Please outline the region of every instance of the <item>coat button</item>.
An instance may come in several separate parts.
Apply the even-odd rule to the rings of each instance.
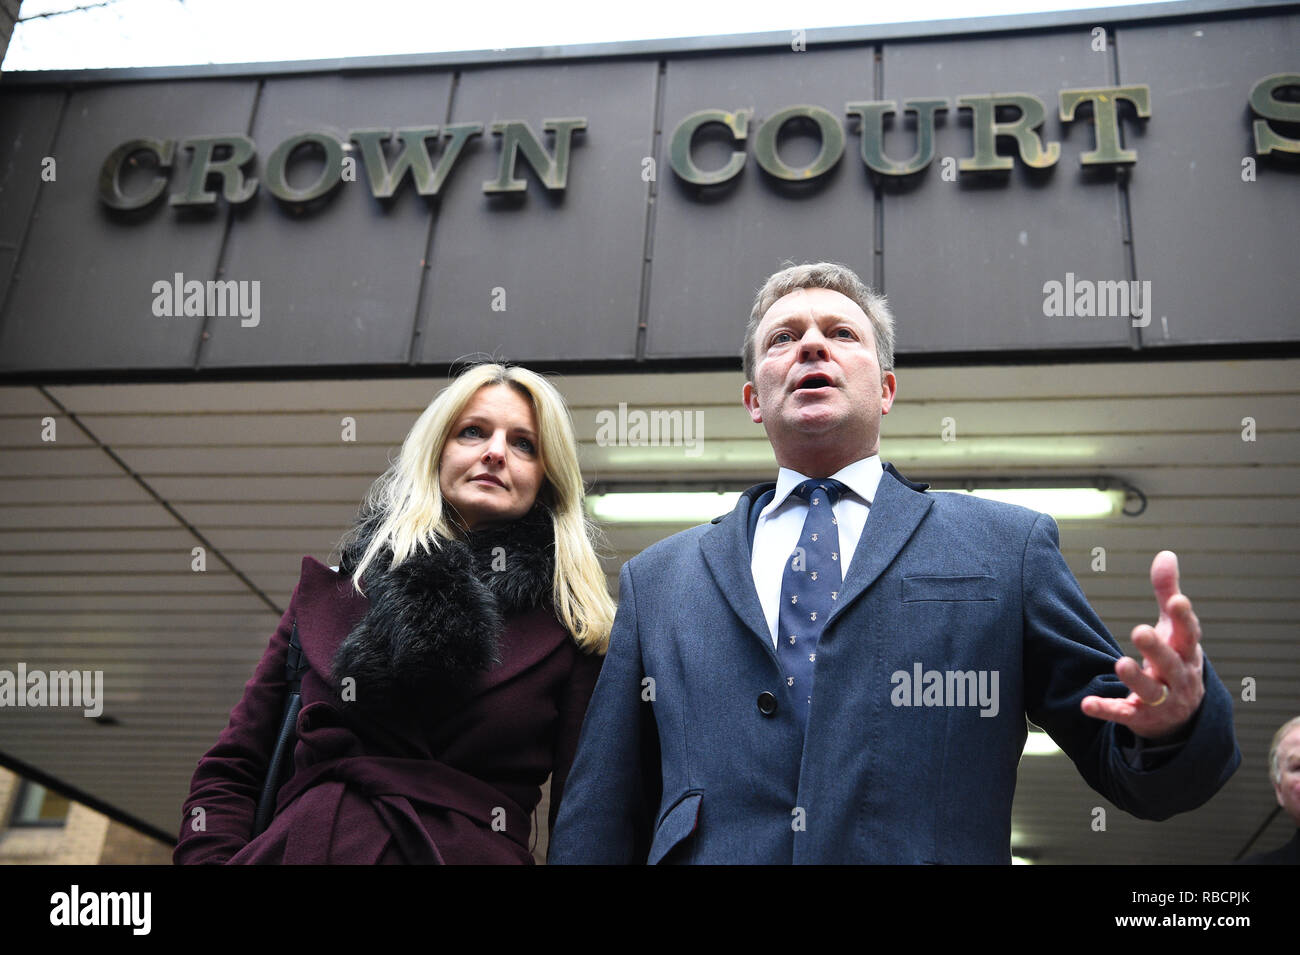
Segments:
[[[776,697],[772,692],[764,691],[757,698],[757,706],[760,713],[766,717],[770,717],[774,715],[778,706],[778,702]]]

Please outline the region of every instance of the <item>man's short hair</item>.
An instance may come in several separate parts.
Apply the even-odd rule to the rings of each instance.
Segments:
[[[799,289],[822,288],[838,292],[853,301],[861,308],[870,321],[882,374],[893,369],[894,345],[894,321],[885,298],[863,282],[853,270],[837,263],[820,262],[800,265],[791,264],[769,277],[757,294],[746,328],[742,355],[744,374],[747,381],[753,382],[756,357],[755,334],[764,314],[780,298]]]
[[[1300,727],[1300,716],[1296,716],[1285,723],[1274,733],[1269,752],[1269,770],[1271,782],[1280,783],[1281,775],[1281,768],[1279,762],[1279,750],[1282,740],[1291,732]]]

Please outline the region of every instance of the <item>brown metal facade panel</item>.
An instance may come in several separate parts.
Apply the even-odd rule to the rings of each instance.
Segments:
[[[442,127],[449,108],[453,78],[450,72],[420,72],[403,75],[365,76],[275,77],[264,81],[251,134],[258,148],[259,193],[234,218],[222,260],[222,278],[260,282],[260,313],[257,325],[247,325],[240,317],[212,318],[199,360],[203,368],[293,365],[399,365],[408,359],[431,219],[435,217],[438,200],[419,196],[409,176],[390,200],[377,199],[371,192],[366,167],[355,143],[343,154],[356,164],[332,192],[311,203],[286,202],[271,194],[264,176],[270,155],[283,142],[303,132],[319,131],[347,145],[352,130]],[[305,146],[287,165],[289,185],[303,189],[325,172],[323,158]],[[445,188],[465,187],[464,177],[454,177]],[[389,161],[395,160],[396,144],[390,142]],[[438,140],[428,141],[436,161]]]
[[[58,180],[42,184],[0,322],[0,372],[20,370],[52,372],[93,368],[122,372],[191,367],[202,328],[196,319],[155,316],[153,284],[181,274],[200,281],[215,278],[227,209],[223,204],[203,213],[176,214],[162,197],[151,207],[128,216],[112,212],[99,201],[97,185],[104,160],[121,143],[142,137],[179,140],[206,131],[242,131],[247,129],[258,82],[253,79],[77,87],[72,91],[51,151],[58,162]],[[170,179],[179,184],[188,175],[189,153],[177,145]],[[34,91],[6,91],[5,98],[32,96]],[[132,175],[152,177],[143,166]],[[39,165],[24,174],[39,177]]]
[[[470,141],[455,180],[440,204],[432,236],[431,270],[421,302],[422,324],[415,355],[424,364],[448,363],[477,352],[519,361],[630,360],[635,353],[648,201],[647,183],[642,179],[643,158],[651,156],[657,67],[654,60],[466,70],[459,77],[451,122],[484,124],[483,135]],[[567,184],[563,190],[545,188],[520,151],[513,175],[527,186],[515,195],[484,194],[483,184],[498,177],[504,137],[492,134],[492,123],[524,119],[550,156],[556,154],[558,133],[544,133],[544,120],[585,118],[586,126],[571,133]]]
[[[1126,83],[1150,76],[1152,119],[1129,140],[1143,159],[1134,170],[1129,192],[1133,211],[1135,258],[1140,279],[1150,282],[1156,311],[1151,325],[1141,331],[1144,348],[1161,348],[1173,345],[1296,341],[1300,336],[1300,270],[1296,266],[1296,250],[1300,245],[1300,156],[1289,154],[1256,155],[1249,95],[1256,82],[1275,73],[1300,74],[1300,13],[1259,19],[1196,21],[1173,25],[1123,26],[1117,36],[1120,76]],[[1271,127],[1295,137],[1297,125],[1272,122]]]
[[[873,47],[819,48],[814,45],[800,53],[790,48],[713,58],[669,59],[666,69],[663,103],[663,130],[657,160],[659,179],[647,314],[646,356],[652,358],[739,358],[745,325],[757,288],[787,261],[842,260],[870,282],[873,272],[875,217],[871,188],[849,136],[837,165],[811,183],[786,183],[767,174],[754,159],[754,142],[763,122],[787,107],[812,104],[840,116],[845,99],[870,96],[873,71]],[[697,187],[683,182],[670,168],[671,137],[680,122],[699,110],[750,111],[746,139],[736,142],[717,123],[699,129],[691,153],[697,166],[707,171],[722,169],[736,153],[744,156],[744,167],[725,184]],[[783,137],[778,139],[778,153],[791,167],[812,164],[822,147],[821,137],[812,123],[796,120],[785,124]]]
[[[1032,348],[1129,347],[1130,318],[1046,314],[1045,284],[1066,281],[1069,274],[1090,281],[1129,281],[1122,205],[1115,177],[1083,170],[1078,155],[1093,147],[1090,121],[1062,124],[1057,115],[1060,89],[1111,87],[1110,54],[1094,50],[1088,29],[1041,34],[885,44],[882,51],[883,99],[897,102],[900,112],[908,99],[947,99],[948,106],[935,130],[935,157],[929,168],[911,177],[885,178],[882,184],[883,286],[898,320],[898,350],[903,354],[1010,350],[1032,343]],[[957,106],[961,96],[1026,93],[1042,102],[1046,118],[1036,131],[1046,149],[1056,143],[1060,158],[1048,169],[1030,169],[1018,157],[1009,173],[958,172],[960,162],[974,155],[972,110]],[[915,149],[915,114],[899,114],[885,140],[890,157],[905,160]],[[1016,156],[1015,141],[999,138],[999,155]],[[1158,72],[1132,78],[1137,82],[1162,82]]]

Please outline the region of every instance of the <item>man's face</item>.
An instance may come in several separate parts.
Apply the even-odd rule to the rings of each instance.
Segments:
[[[861,308],[842,293],[820,288],[799,289],[777,300],[764,315],[755,333],[755,380],[744,385],[743,400],[754,422],[763,424],[780,461],[785,449],[794,449],[816,439],[835,442],[854,455],[849,462],[878,452],[880,419],[892,406],[896,385],[893,373],[881,374],[871,323]]]
[[[1289,732],[1282,740],[1277,750],[1280,778],[1273,783],[1278,803],[1296,824],[1300,827],[1300,727]]]

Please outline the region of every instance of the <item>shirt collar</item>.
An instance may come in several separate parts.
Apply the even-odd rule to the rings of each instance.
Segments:
[[[877,454],[852,463],[831,476],[842,483],[869,507],[873,501],[884,470],[880,458]],[[798,485],[809,477],[791,469],[782,467],[779,471],[773,500],[764,508],[760,518],[773,513],[785,503]]]

